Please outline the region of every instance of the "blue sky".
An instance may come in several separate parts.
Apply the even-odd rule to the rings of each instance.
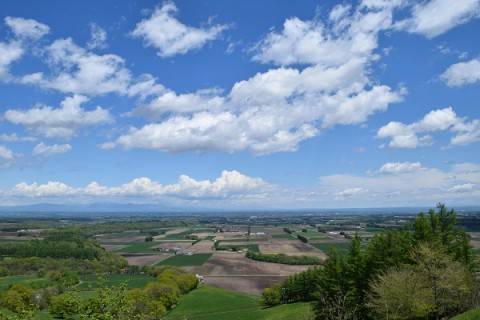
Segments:
[[[150,203],[167,206],[233,209],[377,207],[388,206],[431,206],[440,201],[452,206],[477,205],[480,197],[480,98],[480,0],[434,0],[418,2],[402,0],[326,1],[156,1],[19,1],[0,3],[0,201],[4,206],[43,203]]]

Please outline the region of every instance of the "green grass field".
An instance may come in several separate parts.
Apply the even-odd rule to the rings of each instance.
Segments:
[[[459,315],[455,317],[451,318],[451,320],[476,320],[480,319],[480,307],[478,307],[467,312]]]
[[[248,246],[247,244],[247,249],[255,252],[258,253],[260,252],[259,246],[256,244],[249,244]]]
[[[168,314],[165,317],[165,319],[207,319],[212,320],[235,319],[249,320],[266,319],[272,320],[283,319],[313,319],[311,308],[309,303],[302,303],[288,304],[270,308],[265,308],[262,304],[258,297],[213,287],[202,285],[182,298],[180,304]]]
[[[131,253],[153,253],[158,252],[151,248],[152,247],[159,244],[161,242],[154,241],[150,241],[152,242],[142,242],[128,243],[129,245],[128,247],[116,250],[114,251],[116,252]]]
[[[297,239],[296,236],[294,236],[290,234],[284,233],[286,234],[271,234],[272,238],[277,239],[284,239],[295,240]]]
[[[183,266],[200,266],[204,264],[212,255],[213,254],[207,253],[197,253],[199,254],[194,254],[190,256],[184,255],[178,255],[172,256],[168,258],[157,263],[156,265],[160,265]]]
[[[311,245],[320,250],[327,252],[329,247],[332,247],[338,251],[343,253],[347,253],[349,249],[350,245],[350,242],[346,241],[344,242],[337,242],[317,243],[311,243]]]
[[[165,240],[186,240],[185,236],[190,234],[194,233],[194,229],[189,229],[178,233],[166,235],[166,236],[161,239]]]
[[[40,278],[36,276],[32,275],[27,275],[29,276],[14,276],[0,277],[0,290],[6,290],[12,285],[17,284],[21,285],[35,288],[36,287],[42,287],[54,283],[46,278]]]
[[[94,275],[89,275],[81,277],[81,284],[77,287],[81,290],[88,290],[98,288],[101,281],[105,281],[104,285],[101,286],[110,287],[119,287],[122,283],[127,282],[127,288],[130,289],[145,287],[149,282],[154,282],[157,280],[153,277],[150,277],[146,275],[132,275],[114,274],[106,277],[102,276]]]
[[[298,234],[307,237],[320,237],[324,234],[322,233],[321,233],[316,230],[314,230],[308,229],[307,232],[293,232],[292,235],[296,238]]]
[[[243,239],[235,239],[219,240],[222,242],[255,242],[260,242],[265,241],[268,239],[260,238],[245,238]]]

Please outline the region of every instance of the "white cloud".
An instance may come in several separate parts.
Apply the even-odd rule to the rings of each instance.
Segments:
[[[451,145],[467,145],[475,142],[480,141],[480,119],[476,119],[469,122],[464,122],[458,123],[450,130],[457,134],[451,139]]]
[[[444,33],[457,26],[465,23],[480,16],[480,0],[464,0],[460,1],[452,0],[431,0],[429,1],[423,1],[417,4],[412,7],[412,17],[397,23],[398,28],[409,32],[421,34],[429,38],[433,38]]]
[[[257,193],[269,190],[273,187],[259,178],[254,178],[246,176],[236,171],[223,171],[219,177],[213,181],[206,180],[200,181],[194,179],[186,175],[182,175],[177,183],[164,185],[149,178],[145,177],[137,178],[128,183],[112,187],[102,186],[95,181],[82,188],[75,188],[61,182],[49,182],[45,184],[32,183],[28,184],[23,182],[16,185],[10,192],[10,196],[21,197],[55,197],[72,196],[77,198],[86,197],[93,197],[97,198],[106,197],[117,197],[117,200],[123,197],[133,197],[159,199],[156,197],[191,198],[202,199],[217,198],[221,199],[230,198],[255,196]]]
[[[304,21],[296,17],[285,20],[282,32],[271,32],[253,48],[257,52],[253,59],[265,63],[272,63],[285,66],[298,63],[305,64],[324,64],[332,66],[339,65],[356,58],[376,58],[371,52],[378,47],[378,33],[391,27],[392,23],[392,8],[362,12],[360,6],[354,13],[349,14],[350,8],[346,6],[336,6],[329,15],[333,26],[316,20]]]
[[[0,159],[5,160],[13,160],[14,158],[14,153],[9,149],[2,145],[0,145]]]
[[[149,74],[143,74],[137,78],[135,81],[131,83],[128,89],[128,96],[139,96],[143,100],[152,95],[156,96],[161,94],[165,92],[166,88],[162,85],[157,83],[156,78]]]
[[[207,110],[214,111],[220,109],[224,103],[224,98],[216,95],[216,91],[201,91],[191,94],[182,94],[178,95],[174,92],[170,90],[166,90],[164,93],[156,97],[150,102],[147,104],[142,105],[134,109],[133,114],[151,119],[158,119],[164,114],[169,112],[178,113],[189,113],[197,111]]]
[[[9,70],[10,64],[19,59],[20,59],[24,52],[20,42],[14,41],[9,43],[0,42],[0,81],[11,81],[11,76]]]
[[[54,89],[66,93],[83,94],[93,96],[102,95],[110,93],[126,94],[131,81],[131,75],[129,70],[124,67],[124,60],[119,56],[112,54],[98,55],[88,51],[74,44],[71,38],[54,41],[46,50],[47,61],[51,66],[53,71],[50,76],[46,76],[41,72],[30,74],[23,77],[19,80],[21,83],[37,85],[46,89]]]
[[[97,24],[95,23],[90,23],[90,32],[91,34],[90,39],[87,44],[87,48],[91,50],[94,49],[104,49],[108,47],[107,40],[107,32]]]
[[[187,26],[176,19],[174,15],[178,10],[173,2],[166,2],[160,7],[156,8],[150,17],[139,22],[131,35],[138,38],[143,38],[147,46],[152,46],[158,49],[158,55],[162,57],[168,57],[180,54],[184,54],[192,50],[199,49],[204,46],[207,42],[217,39],[228,26],[222,25],[214,25],[207,28],[198,28]]]
[[[97,125],[107,123],[112,121],[109,111],[98,107],[91,111],[86,111],[81,105],[89,100],[84,96],[77,95],[65,98],[61,103],[60,109],[46,106],[35,107],[26,111],[18,110],[7,110],[4,115],[5,119],[15,124],[21,124],[29,129],[47,137],[56,137],[69,138],[75,135],[76,130],[83,127]]]
[[[63,183],[59,182],[49,182],[45,184],[39,184],[35,183],[29,184],[23,182],[16,185],[13,189],[11,193],[12,196],[40,197],[63,197],[76,194],[77,190]]]
[[[334,194],[335,198],[335,200],[345,200],[343,199],[359,196],[365,194],[368,190],[363,189],[365,188],[360,188],[359,187],[355,188],[349,188],[341,191]]]
[[[422,164],[419,162],[413,162],[415,163],[409,162],[389,162],[382,165],[382,166],[378,171],[378,173],[385,174],[401,174],[405,173],[412,172],[422,169]]]
[[[319,177],[318,185],[314,190],[315,197],[309,200],[328,206],[337,207],[400,206],[426,205],[441,202],[471,205],[480,194],[476,187],[480,180],[480,165],[471,163],[465,163],[454,165],[448,170],[443,171],[438,169],[425,167],[417,162],[394,162],[384,164],[377,170],[370,170],[362,175],[336,174]],[[298,193],[295,197],[301,197]],[[387,170],[389,174],[385,174]]]
[[[37,21],[32,19],[27,19],[7,16],[5,19],[5,24],[10,27],[16,36],[20,38],[30,38],[36,40],[40,38],[49,33],[49,28],[48,26]]]
[[[450,145],[467,145],[480,140],[480,119],[475,119],[468,123],[465,118],[459,118],[451,107],[448,108],[433,110],[426,115],[421,120],[408,125],[398,122],[393,121],[382,127],[377,132],[377,138],[392,138],[388,145],[390,148],[415,148],[432,144],[432,136],[425,133],[431,133],[448,130],[455,134],[451,139]]]
[[[457,193],[469,192],[473,189],[475,185],[471,183],[464,183],[466,184],[456,185],[451,188],[447,190],[450,192]]]
[[[378,56],[371,51],[378,47],[377,34],[391,25],[392,8],[370,11],[359,7],[351,12],[348,8],[332,13],[335,27],[329,27],[333,22],[323,24],[319,21],[303,21],[296,18],[288,19],[282,32],[270,32],[258,46],[258,53],[254,59],[280,64],[301,62],[307,65],[302,68],[280,67],[257,74],[248,79],[235,83],[229,92],[222,94],[211,90],[180,94],[169,90],[165,90],[134,110],[132,114],[156,121],[137,128],[133,127],[114,141],[103,144],[102,148],[122,147],[126,149],[143,148],[174,152],[194,150],[199,151],[212,150],[230,152],[248,150],[257,155],[269,154],[275,152],[296,151],[303,140],[316,136],[324,129],[332,128],[337,125],[348,125],[364,123],[372,114],[386,110],[390,104],[400,102],[406,91],[401,87],[396,90],[371,80],[369,66]],[[314,52],[297,50],[300,42],[309,44]],[[341,28],[348,29],[348,35],[342,36]],[[333,53],[328,57],[319,53],[324,52]],[[310,41],[319,36],[321,41]]]
[[[64,153],[69,152],[72,148],[70,144],[55,144],[50,146],[46,145],[42,142],[41,142],[34,147],[32,154],[35,156],[43,157],[47,157],[56,154],[60,154]]]
[[[474,83],[480,80],[480,59],[476,58],[467,62],[462,62],[451,65],[440,77],[448,86],[453,87],[458,87]]]
[[[14,153],[13,151],[6,147],[2,145],[0,145],[0,169],[6,168],[9,167],[14,164],[19,155]]]
[[[19,137],[16,133],[11,133],[13,134],[1,134],[0,137],[0,141],[11,142],[33,142],[37,140],[35,137],[27,136],[23,137]]]

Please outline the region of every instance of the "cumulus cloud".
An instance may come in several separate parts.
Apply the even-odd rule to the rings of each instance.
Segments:
[[[355,197],[366,193],[368,190],[363,189],[365,188],[360,188],[359,187],[355,188],[349,188],[341,191],[334,194],[335,198],[335,200],[343,200],[347,198]]]
[[[378,173],[385,174],[400,174],[404,173],[413,172],[422,169],[422,164],[419,162],[401,162],[403,163],[397,162],[389,162],[382,165],[382,166],[378,171]]]
[[[47,137],[53,137],[70,138],[75,135],[77,129],[84,127],[103,124],[111,122],[112,118],[108,110],[98,107],[92,111],[88,111],[81,107],[82,104],[88,101],[87,97],[79,95],[65,98],[61,103],[59,108],[55,108],[47,106],[41,106],[26,110],[7,110],[4,115],[4,118],[14,124],[19,124],[23,125],[29,129]]]
[[[480,195],[479,191],[476,187],[480,180],[480,165],[472,163],[465,163],[453,165],[450,169],[444,170],[426,167],[417,162],[393,162],[382,165],[379,169],[373,171],[369,170],[364,174],[357,175],[347,174],[333,174],[320,177],[315,192],[315,200],[325,205],[350,207],[357,206],[403,206],[422,205],[444,201],[469,204]]]
[[[451,65],[440,77],[448,86],[453,87],[458,87],[474,83],[480,80],[480,59],[476,58],[467,62],[462,62]]]
[[[372,52],[378,45],[378,33],[391,27],[392,23],[392,8],[385,8],[364,12],[360,12],[361,6],[351,14],[350,6],[338,5],[330,12],[330,20],[327,24],[317,20],[305,21],[295,17],[285,20],[282,32],[271,32],[257,44],[254,50],[257,52],[253,59],[265,63],[272,63],[280,65],[303,64],[315,64],[340,65],[354,58],[365,57],[371,58]]]
[[[16,133],[11,133],[13,134],[1,134],[0,137],[0,141],[9,142],[33,142],[37,140],[35,137],[27,136],[23,137],[19,137]]]
[[[165,90],[164,93],[156,97],[147,104],[144,104],[136,108],[132,113],[138,116],[142,116],[149,119],[159,119],[163,114],[171,112],[178,113],[189,113],[197,111],[206,110],[214,111],[220,109],[224,104],[224,98],[216,95],[216,90],[203,90],[190,94],[178,94],[170,90]]]
[[[93,96],[103,95],[109,93],[126,94],[131,81],[131,75],[129,70],[124,67],[124,60],[117,55],[111,54],[98,55],[88,51],[83,48],[76,45],[70,38],[53,41],[51,45],[46,48],[47,63],[51,65],[52,75],[46,75],[41,72],[30,74],[22,77],[19,81],[24,84],[28,84],[37,85],[46,89],[54,89],[66,93],[83,94]]]
[[[0,158],[3,160],[13,160],[14,158],[14,153],[9,149],[2,145],[0,145]]]
[[[6,168],[11,166],[15,161],[18,155],[16,155],[13,151],[6,147],[2,145],[0,145],[0,169]]]
[[[401,21],[396,24],[397,28],[426,36],[428,38],[433,38],[444,33],[457,26],[466,23],[471,20],[480,17],[480,1],[476,0],[465,0],[461,1],[449,0],[432,0],[428,1],[423,1],[417,4],[412,7],[412,17]]]
[[[109,187],[93,182],[84,187],[75,188],[61,182],[49,182],[45,184],[32,183],[28,184],[23,182],[18,184],[11,190],[10,195],[18,197],[60,197],[64,196],[85,197],[129,197],[150,198],[163,197],[207,199],[208,198],[220,198],[218,199],[241,197],[250,195],[255,196],[256,193],[265,191],[273,187],[259,178],[254,178],[246,176],[237,171],[228,171],[224,170],[218,178],[213,181],[206,180],[200,181],[194,179],[186,175],[182,175],[177,183],[164,185],[149,178],[145,177],[137,178],[128,183],[117,186]]]
[[[173,2],[167,1],[162,6],[155,9],[150,17],[139,22],[131,34],[134,37],[143,39],[147,46],[153,46],[158,50],[157,54],[162,57],[170,57],[179,54],[184,54],[192,50],[199,49],[203,47],[207,42],[217,39],[227,27],[226,25],[214,25],[207,28],[197,28],[185,25],[175,18],[174,14],[179,11]]]
[[[9,70],[10,64],[17,60],[21,58],[24,52],[20,42],[14,41],[8,43],[0,42],[0,81],[4,81],[6,82],[11,80],[11,76]]]
[[[469,192],[473,189],[475,185],[471,183],[464,183],[466,184],[456,185],[451,188],[447,190],[450,192],[457,193]]]
[[[70,144],[55,144],[50,146],[46,145],[42,142],[35,146],[32,152],[33,156],[43,157],[47,157],[56,154],[60,154],[64,153],[69,152],[72,148]]]
[[[301,142],[337,125],[348,125],[364,123],[373,113],[385,111],[390,104],[402,101],[405,90],[401,87],[395,90],[388,86],[376,83],[370,79],[369,65],[378,58],[372,51],[378,47],[378,33],[391,26],[392,7],[377,8],[379,4],[374,9],[356,8],[333,9],[330,21],[303,21],[297,18],[287,19],[281,32],[271,31],[257,46],[254,60],[281,65],[238,82],[226,93],[213,89],[181,94],[166,89],[133,110],[131,114],[144,117],[154,122],[138,127],[133,127],[115,140],[102,144],[103,148],[121,147],[126,149],[143,148],[174,152],[194,150],[199,151],[212,150],[230,152],[248,150],[257,155],[298,150]],[[311,49],[300,50],[303,43],[308,44]],[[303,63],[302,68],[285,65]]]
[[[393,121],[382,127],[377,132],[377,138],[392,138],[388,145],[390,148],[415,148],[432,144],[432,136],[427,133],[449,130],[455,134],[451,139],[450,145],[466,145],[480,140],[480,119],[475,119],[469,122],[464,118],[459,118],[451,107],[433,110],[426,115],[421,120],[408,125],[398,122]]]
[[[22,38],[30,38],[36,40],[40,38],[49,33],[49,28],[48,26],[37,21],[32,19],[26,19],[17,17],[13,17],[7,16],[5,19],[5,24],[10,27],[13,32],[17,37]]]
[[[107,32],[97,24],[95,23],[91,23],[90,26],[90,39],[87,44],[88,49],[104,49],[108,47],[107,40]]]

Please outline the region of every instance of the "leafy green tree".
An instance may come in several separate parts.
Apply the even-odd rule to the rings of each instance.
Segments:
[[[474,277],[465,265],[452,259],[441,246],[425,243],[420,245],[413,254],[413,264],[390,269],[387,273],[379,276],[371,282],[368,306],[381,318],[390,319],[405,319],[434,318],[449,317],[465,311],[475,306],[478,302],[479,287]]]
[[[24,313],[30,311],[36,310],[38,308],[34,302],[33,297],[34,293],[33,289],[20,285],[13,285],[6,293],[4,297],[3,303],[6,308],[11,311],[19,314]]]
[[[78,297],[75,297],[70,294],[63,294],[56,297],[52,298],[51,303],[48,309],[51,314],[59,318],[63,319],[67,319],[78,313],[80,309],[80,305]]]
[[[265,305],[271,306],[280,304],[282,301],[282,283],[277,283],[271,287],[264,290],[262,294],[262,300]]]

